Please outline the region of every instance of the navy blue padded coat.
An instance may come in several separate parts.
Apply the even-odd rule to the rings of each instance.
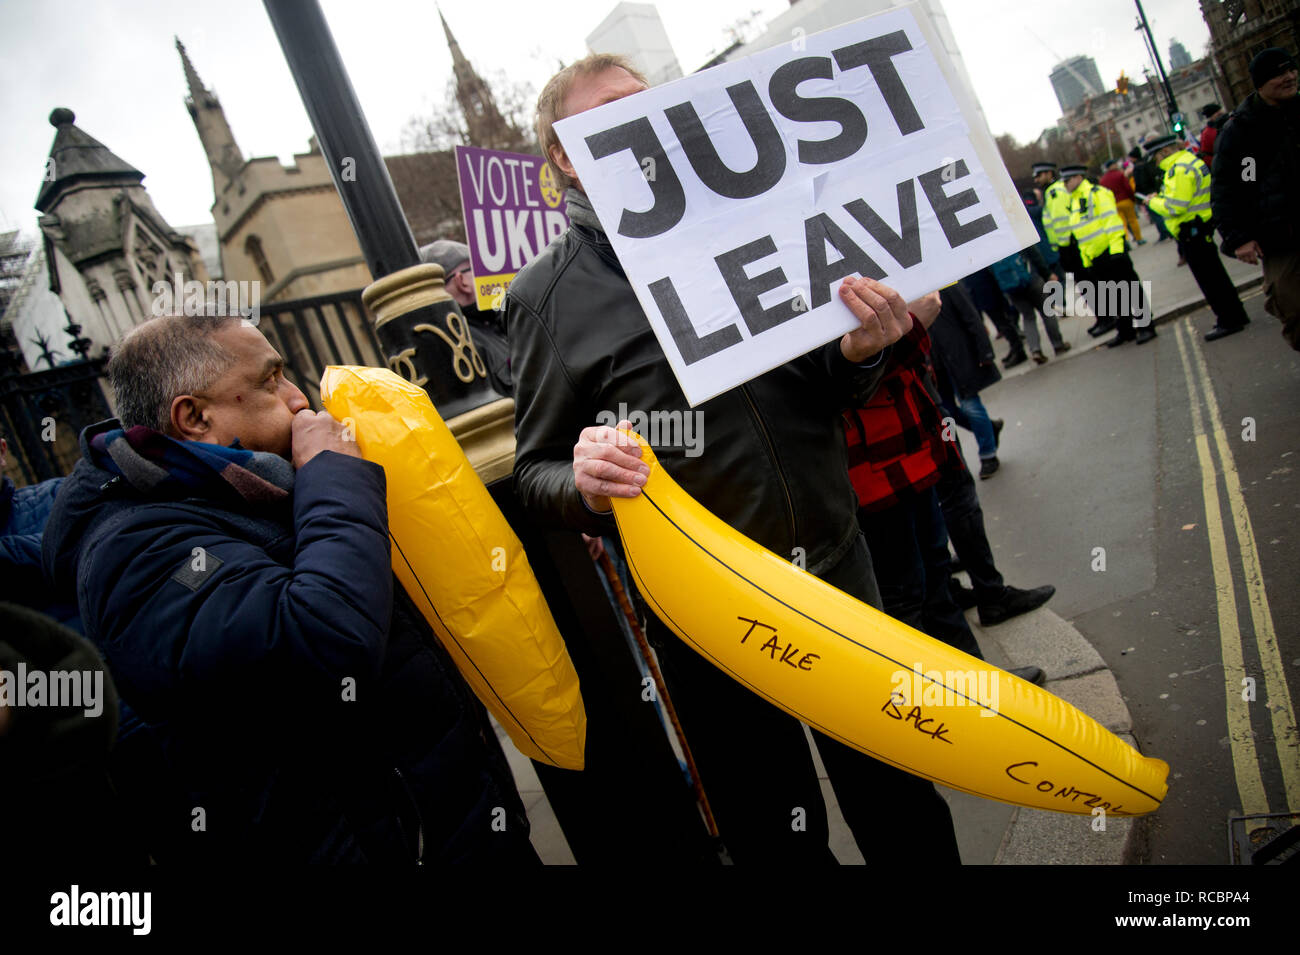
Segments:
[[[150,499],[83,456],[59,496],[45,533],[45,570],[61,593],[76,593],[87,635],[102,651],[123,698],[148,729],[119,746],[117,783],[143,807],[151,853],[160,861],[269,861],[485,863],[534,862],[523,806],[485,713],[390,572],[384,469],[356,458],[324,451],[298,471],[290,505],[277,512],[203,499]]]

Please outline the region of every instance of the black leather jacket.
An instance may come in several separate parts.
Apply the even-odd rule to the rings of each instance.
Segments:
[[[567,196],[571,227],[516,276],[507,295],[506,309],[516,394],[516,483],[525,508],[546,523],[603,535],[614,531],[612,518],[593,514],[576,490],[572,452],[583,428],[597,424],[601,411],[617,413],[621,402],[631,411],[700,414],[703,453],[690,455],[691,448],[651,442],[657,457],[684,489],[725,522],[779,555],[792,559],[801,547],[808,571],[823,574],[841,559],[857,537],[857,499],[848,478],[846,448],[839,411],[867,400],[882,377],[889,359],[883,354],[867,368],[845,361],[836,340],[691,409],[585,194],[571,188]]]

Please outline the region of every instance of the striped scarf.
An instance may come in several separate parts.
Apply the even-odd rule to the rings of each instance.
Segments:
[[[138,491],[152,496],[175,498],[199,496],[228,501],[272,506],[287,504],[293,487],[294,469],[290,463],[274,453],[248,451],[236,443],[230,447],[191,441],[178,441],[145,426],[134,426],[128,429],[115,429],[95,435],[90,442],[92,462],[102,469],[119,476]]]

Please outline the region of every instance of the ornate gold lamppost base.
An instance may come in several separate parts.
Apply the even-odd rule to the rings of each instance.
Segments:
[[[438,265],[421,264],[394,272],[369,285],[362,293],[363,303],[374,317],[376,333],[386,352],[388,367],[428,392],[483,482],[489,484],[512,473],[514,460],[513,399],[501,397],[488,385],[485,366],[473,343],[468,324],[445,289],[443,269]]]

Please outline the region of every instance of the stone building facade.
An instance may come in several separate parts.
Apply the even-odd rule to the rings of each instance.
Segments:
[[[1168,114],[1161,86],[1157,80],[1131,85],[1128,92],[1122,95],[1114,90],[1089,98],[1065,115],[1061,120],[1065,133],[1074,140],[1094,141],[1104,146],[1107,128],[1110,134],[1112,155],[1126,153],[1145,138],[1167,134],[1170,130]],[[1195,140],[1206,123],[1200,114],[1201,106],[1223,100],[1210,59],[1202,59],[1169,73],[1170,85],[1184,118],[1186,135]]]
[[[1200,0],[1202,15],[1210,31],[1213,52],[1225,89],[1225,101],[1220,104],[1231,111],[1255,90],[1248,71],[1249,62],[1260,51],[1269,47],[1279,47],[1287,50],[1294,56],[1300,56],[1300,0]]]
[[[173,229],[154,206],[142,182],[145,176],[75,125],[75,116],[70,109],[56,108],[49,119],[57,130],[36,204],[50,289],[59,297],[69,316],[82,326],[82,335],[91,341],[90,357],[95,357],[137,325],[153,316],[154,283],[174,284],[175,276],[206,283],[209,277],[195,242]],[[20,342],[30,337],[18,328],[16,317],[15,333]]]

